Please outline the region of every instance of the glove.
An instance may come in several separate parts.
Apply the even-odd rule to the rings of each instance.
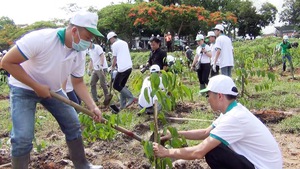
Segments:
[[[212,67],[213,71],[216,72],[216,64],[213,64]]]
[[[88,72],[87,72],[90,77],[91,75],[91,71],[89,69]]]

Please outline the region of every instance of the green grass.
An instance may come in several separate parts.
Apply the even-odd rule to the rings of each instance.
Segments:
[[[300,115],[295,115],[293,116],[283,120],[281,123],[280,121],[279,128],[281,132],[295,133],[299,133],[300,131]]]

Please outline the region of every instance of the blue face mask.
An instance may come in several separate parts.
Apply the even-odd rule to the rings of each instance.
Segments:
[[[80,40],[78,44],[77,45],[74,41],[74,37],[72,35],[72,48],[77,51],[80,52],[78,51],[83,51],[88,49],[91,43],[90,41],[87,41],[80,38],[80,35],[78,31],[77,30],[78,34]]]

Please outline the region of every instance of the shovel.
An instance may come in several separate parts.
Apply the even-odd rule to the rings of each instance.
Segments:
[[[51,96],[73,107],[77,110],[92,117],[94,116],[94,113],[87,109],[66,98],[52,91],[50,91]],[[131,131],[128,130],[119,126],[113,125],[111,127],[122,133],[123,133],[136,140],[140,142],[144,141],[143,140],[142,138]],[[108,121],[106,119],[102,118],[101,121],[101,123],[107,124]]]

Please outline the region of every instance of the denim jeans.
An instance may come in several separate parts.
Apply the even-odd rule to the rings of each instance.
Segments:
[[[221,74],[231,77],[231,74],[232,66],[225,66],[227,67],[222,67],[221,70]]]
[[[288,61],[293,72],[293,66],[292,59],[290,55],[285,55],[283,56],[282,57],[283,67],[283,71],[287,70],[286,69],[286,59],[288,59]]]
[[[67,141],[71,141],[76,139],[81,136],[80,123],[76,112],[74,108],[54,98],[49,98],[45,99],[38,97],[34,91],[29,90],[13,86],[10,86],[10,94],[11,116],[12,120],[11,143],[11,155],[14,157],[18,157],[30,153],[33,146],[32,142],[34,137],[35,116],[36,108],[37,103],[41,103],[56,119],[61,129],[65,135]],[[62,91],[56,92],[65,97],[67,97]]]

